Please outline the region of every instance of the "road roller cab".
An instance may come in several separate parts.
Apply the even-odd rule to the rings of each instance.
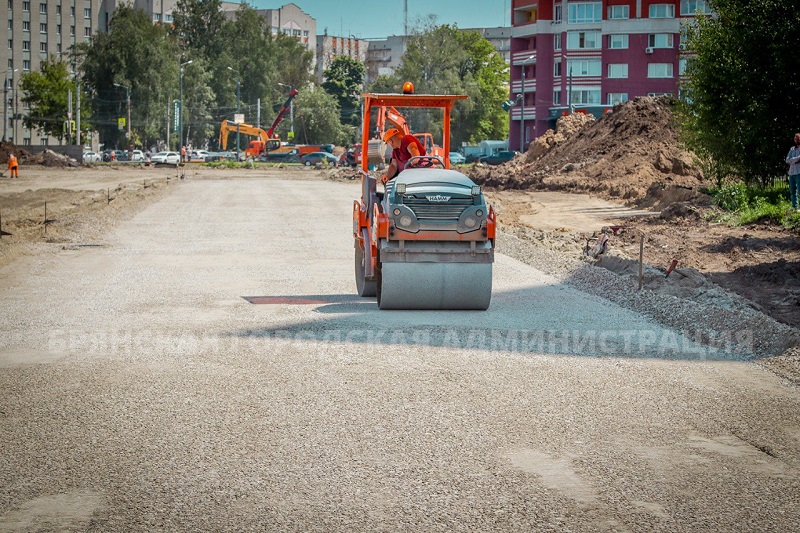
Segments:
[[[362,199],[354,202],[353,225],[357,292],[362,296],[377,296],[380,309],[488,309],[491,297],[496,221],[494,211],[486,202],[480,187],[463,174],[450,169],[448,158],[425,156],[409,159],[404,171],[387,184],[383,195],[378,195],[376,177],[368,172],[368,160],[362,160]],[[450,111],[455,101],[467,97],[455,95],[365,94],[364,99],[364,146],[369,142],[371,109],[382,106],[440,108],[444,111],[443,144],[445,154],[449,154],[449,127]]]

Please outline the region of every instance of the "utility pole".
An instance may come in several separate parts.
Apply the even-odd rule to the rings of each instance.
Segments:
[[[525,110],[525,67],[524,63],[521,67],[521,91],[522,95],[521,104],[521,115],[520,138],[520,152],[524,153],[525,129],[525,116],[524,118]]]
[[[183,67],[192,63],[193,59],[188,61],[180,64],[179,69],[179,109],[178,132],[178,151],[180,152],[182,146],[183,140],[183,72]]]
[[[76,99],[77,103],[76,110],[76,144],[80,146],[82,144],[81,133],[81,112],[80,105],[81,107],[80,98],[80,85],[79,81],[76,81]]]
[[[67,144],[72,144],[71,126],[72,114],[72,90],[71,87],[68,91],[68,109],[67,118],[68,116],[67,125]]]
[[[131,122],[131,109],[130,90],[130,86],[114,83],[114,86],[126,89],[127,110],[126,117],[126,137],[128,141],[128,152],[132,154],[132,149]]]
[[[241,77],[239,71],[229,66],[228,65],[227,69],[237,74],[237,104],[236,113],[239,114],[240,112],[240,79]],[[237,121],[237,159],[240,148],[240,125]]]
[[[260,128],[260,117],[261,113],[260,106],[260,98],[258,98],[257,101],[257,109],[256,126],[259,130]]]

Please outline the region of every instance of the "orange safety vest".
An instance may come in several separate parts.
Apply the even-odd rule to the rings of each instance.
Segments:
[[[8,159],[8,169],[11,170],[17,168],[18,168],[18,161],[16,157],[12,154],[11,154]]]

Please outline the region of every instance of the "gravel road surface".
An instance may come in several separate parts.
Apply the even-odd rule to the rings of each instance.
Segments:
[[[379,312],[374,300],[355,297],[350,211],[358,184],[271,178],[187,181],[96,242],[17,260],[0,271],[0,443],[0,531],[63,530],[416,530],[552,530],[557,531],[728,530],[800,530],[800,391],[739,353],[711,348],[600,297],[582,292],[500,252],[495,263],[493,304],[487,312]]]

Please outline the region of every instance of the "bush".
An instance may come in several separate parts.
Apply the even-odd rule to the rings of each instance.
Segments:
[[[736,225],[743,225],[757,223],[772,223],[781,225],[788,228],[800,228],[800,212],[792,210],[790,201],[788,188],[780,185],[767,188],[749,187],[740,182],[705,191],[712,196],[714,203],[721,209],[709,215],[712,220]]]

